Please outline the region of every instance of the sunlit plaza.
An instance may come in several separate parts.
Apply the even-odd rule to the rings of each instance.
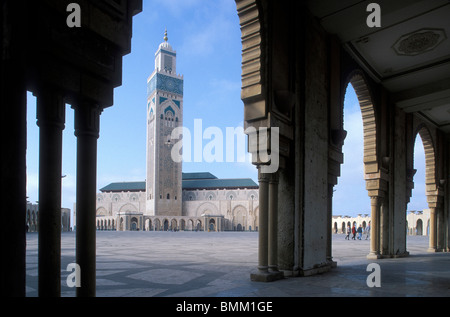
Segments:
[[[394,259],[370,260],[366,258],[369,251],[369,240],[345,240],[345,234],[333,234],[333,260],[337,262],[337,267],[326,273],[307,277],[291,277],[269,283],[252,282],[249,277],[251,272],[256,269],[258,261],[258,232],[142,232],[97,232],[97,263],[96,272],[97,296],[102,297],[257,297],[326,296],[450,296],[450,290],[450,253],[428,253],[428,236],[407,236],[408,257]],[[68,287],[67,280],[71,281],[72,269],[66,270],[69,264],[75,262],[75,232],[62,233],[61,286],[61,296],[66,297],[75,296],[75,287]],[[38,258],[38,233],[27,233],[26,294],[29,298],[38,296]],[[380,287],[369,287],[366,281],[372,270],[367,271],[368,263],[379,263],[381,280]]]

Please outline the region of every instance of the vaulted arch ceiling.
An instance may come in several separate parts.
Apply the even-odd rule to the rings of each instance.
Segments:
[[[406,112],[413,113],[425,120],[446,133],[450,134],[450,25],[449,21],[450,11],[450,2],[446,0],[402,0],[394,1],[382,0],[376,1],[380,6],[381,27],[368,27],[366,21],[371,12],[367,12],[367,5],[372,1],[348,0],[338,1],[316,0],[307,0],[308,6],[313,15],[317,17],[323,26],[329,33],[337,35],[344,47],[360,66],[370,75],[372,79],[385,87],[391,94],[393,101]]]

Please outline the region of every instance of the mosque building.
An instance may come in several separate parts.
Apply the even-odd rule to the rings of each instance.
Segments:
[[[171,139],[172,130],[183,125],[183,76],[176,73],[176,52],[169,43],[166,30],[163,42],[159,46],[155,54],[155,68],[147,81],[147,171],[146,180],[141,182],[124,182],[112,183],[102,188],[97,195],[96,224],[98,230],[116,230],[120,231],[137,230],[188,230],[217,231],[232,230],[241,231],[258,229],[258,186],[251,178],[220,179],[208,172],[190,173],[182,173],[182,162],[171,158],[172,149],[177,142]]]

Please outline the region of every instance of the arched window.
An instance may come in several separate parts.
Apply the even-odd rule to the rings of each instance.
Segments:
[[[170,199],[170,195],[171,194],[167,193],[167,197],[165,198]]]

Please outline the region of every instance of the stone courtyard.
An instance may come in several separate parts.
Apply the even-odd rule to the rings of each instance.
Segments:
[[[326,273],[308,277],[287,278],[269,283],[251,282],[249,276],[257,268],[258,232],[109,232],[97,232],[97,297],[277,297],[310,296],[450,296],[450,253],[428,253],[428,236],[407,236],[407,245],[410,256],[396,259],[367,260],[366,256],[369,251],[369,240],[345,240],[342,234],[333,234],[333,260],[337,262],[337,267]],[[27,233],[26,279],[26,296],[37,297],[38,233]],[[67,286],[67,278],[73,270],[66,270],[69,263],[75,262],[75,232],[62,233],[61,294],[64,298],[75,296],[75,289]],[[366,281],[369,274],[366,270],[368,263],[378,262],[381,272],[381,287],[368,287]]]

